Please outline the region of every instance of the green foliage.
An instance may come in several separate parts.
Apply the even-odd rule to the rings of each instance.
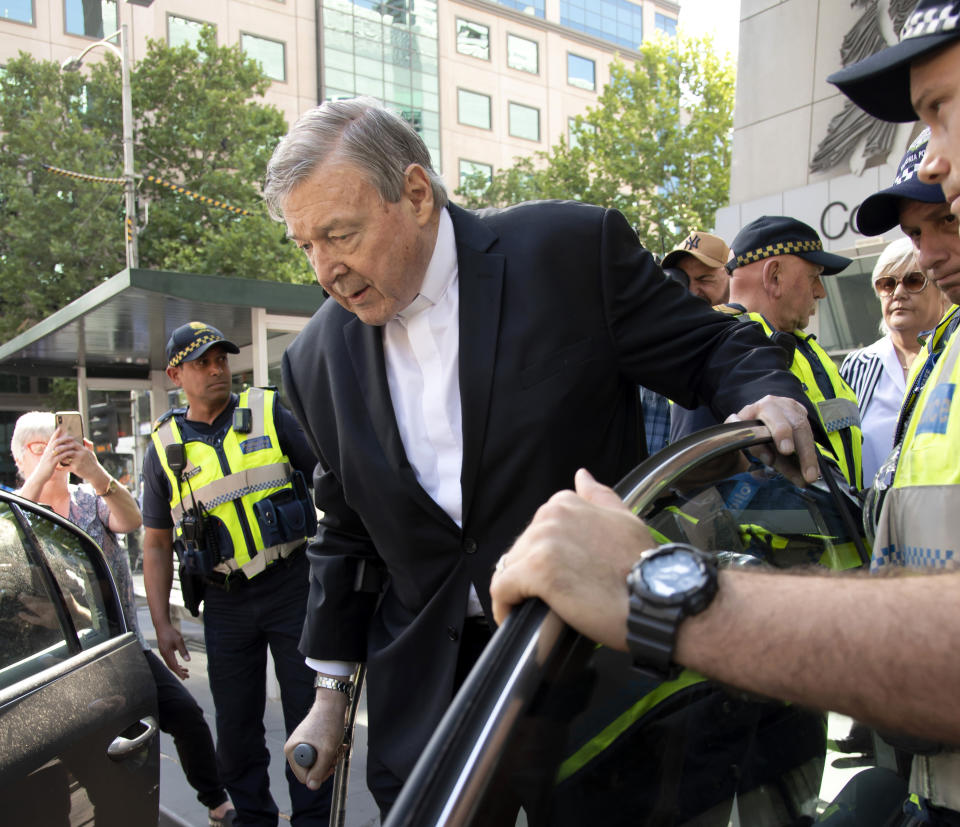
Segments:
[[[278,109],[256,101],[270,85],[258,62],[248,59],[238,47],[218,47],[213,30],[205,27],[196,47],[171,48],[159,41],[149,41],[147,55],[131,72],[139,214],[139,255],[141,268],[176,270],[305,283],[313,278],[305,260],[263,208],[258,188],[271,152],[287,127]],[[0,342],[37,322],[125,267],[123,186],[87,182],[43,171],[42,163],[90,175],[118,178],[122,176],[121,66],[113,53],[80,72],[60,71],[59,65],[22,53],[3,68],[0,85]],[[245,217],[195,200],[144,180],[148,174],[253,213]]]
[[[576,138],[572,146],[563,135],[549,151],[516,160],[512,167],[497,171],[491,183],[479,174],[472,175],[457,192],[469,207],[502,206],[522,201],[549,198],[574,199],[619,209],[637,230],[642,242],[655,252],[669,250],[693,228],[707,229],[713,225],[715,211],[728,202],[735,68],[729,56],[718,56],[711,38],[697,39],[658,37],[642,43],[641,56],[632,69],[617,60],[611,66],[611,81],[601,92],[598,105],[576,119]]]
[[[50,391],[47,398],[46,410],[53,411],[76,410],[78,406],[78,384],[76,379],[58,377],[52,379],[50,383]]]

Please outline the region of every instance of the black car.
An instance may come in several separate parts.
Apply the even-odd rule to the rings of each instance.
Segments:
[[[86,534],[50,510],[0,490],[0,821],[6,824],[34,824],[52,827],[95,823],[99,827],[158,824],[159,754],[155,684],[136,635],[126,628],[116,588],[100,548]]]
[[[500,628],[455,699],[391,811],[385,827],[426,827],[430,825],[643,825],[701,827],[790,827],[811,823],[817,809],[826,752],[826,717],[821,713],[747,694],[714,683],[687,669],[674,681],[658,682],[632,669],[627,655],[601,647],[573,632],[540,601],[527,601]],[[858,498],[824,464],[821,482],[800,488],[760,460],[770,456],[769,433],[758,423],[739,423],[707,429],[665,449],[639,466],[616,490],[660,542],[688,542],[717,555],[720,565],[859,567],[868,560]]]

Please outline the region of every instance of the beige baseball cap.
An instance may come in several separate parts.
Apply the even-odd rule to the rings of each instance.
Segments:
[[[661,267],[675,267],[683,255],[688,254],[710,267],[724,267],[731,256],[728,245],[718,236],[709,233],[698,231],[691,231],[685,240],[665,256],[661,263]]]

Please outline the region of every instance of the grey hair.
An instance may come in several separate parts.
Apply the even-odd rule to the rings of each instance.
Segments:
[[[283,204],[294,189],[312,174],[314,170],[332,156],[354,165],[367,176],[371,184],[386,202],[397,203],[404,193],[405,171],[410,164],[419,164],[429,175],[436,210],[448,204],[448,197],[441,177],[433,170],[428,149],[420,136],[409,123],[371,98],[359,97],[347,100],[327,101],[303,114],[277,146],[267,167],[263,193],[270,215],[277,220],[283,220]]]
[[[872,281],[887,276],[903,276],[912,271],[920,269],[916,256],[916,251],[912,241],[905,236],[890,243],[881,253],[873,269],[872,276]]]
[[[915,270],[919,270],[919,263],[916,257],[916,250],[911,239],[907,237],[902,237],[890,243],[880,254],[872,272],[872,285],[877,279],[887,276],[903,276]],[[881,335],[889,335],[890,330],[882,314],[878,326]]]
[[[50,412],[38,411],[31,411],[20,416],[16,421],[11,441],[11,452],[14,458],[18,459],[22,456],[26,446],[30,442],[40,440],[48,441],[54,433],[56,426],[54,414]]]

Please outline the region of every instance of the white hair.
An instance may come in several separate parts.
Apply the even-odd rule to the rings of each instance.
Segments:
[[[17,419],[11,441],[11,452],[15,460],[19,460],[23,455],[27,444],[34,441],[49,441],[56,428],[55,416],[52,412],[32,411],[22,415]]]
[[[916,250],[911,239],[904,237],[892,242],[882,251],[873,269],[872,278],[874,282],[881,277],[890,276],[903,276],[914,271],[921,271],[916,256]]]

